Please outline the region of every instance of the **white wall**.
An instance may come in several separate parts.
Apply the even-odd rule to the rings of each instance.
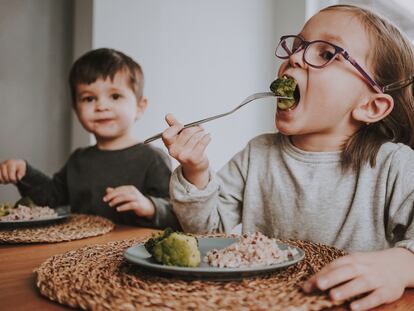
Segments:
[[[11,158],[23,158],[49,175],[62,167],[68,156],[70,144],[70,137],[69,133],[70,123],[69,117],[71,108],[68,98],[67,75],[71,63],[72,45],[72,4],[70,0],[0,0],[0,150],[0,161]],[[0,202],[14,201],[20,196],[13,185],[0,185]]]
[[[246,97],[255,92],[266,91],[276,74],[279,63],[274,56],[274,49],[280,36],[287,33],[295,33],[299,31],[305,19],[305,1],[245,0],[177,0],[173,1],[161,0],[94,0],[93,5],[92,48],[109,47],[121,50],[132,57],[142,65],[146,78],[145,92],[150,104],[144,118],[136,124],[136,134],[142,140],[166,128],[164,117],[166,113],[171,112],[184,123],[230,110]],[[251,138],[263,132],[274,131],[274,99],[265,99],[250,104],[232,116],[204,125],[212,135],[213,141],[207,150],[213,167],[218,169]],[[82,6],[84,2],[78,0],[77,4]],[[156,145],[163,146],[159,140]]]

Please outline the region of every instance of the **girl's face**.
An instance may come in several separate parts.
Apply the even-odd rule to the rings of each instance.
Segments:
[[[308,66],[303,60],[303,50],[300,50],[283,63],[279,70],[279,76],[285,75],[290,76],[297,80],[300,92],[300,100],[295,109],[287,111],[278,110],[276,116],[276,126],[281,133],[291,136],[292,142],[301,149],[311,151],[328,151],[339,150],[342,145],[362,124],[353,118],[352,112],[357,105],[369,100],[369,95],[375,93],[355,68],[340,55],[326,67],[319,69]],[[338,11],[328,11],[319,13],[311,18],[305,25],[300,34],[306,41],[325,40],[343,48],[372,76],[372,71],[368,64],[369,46],[369,38],[362,24],[350,13]]]
[[[82,125],[86,130],[94,135],[97,141],[97,145],[102,149],[118,149],[130,146],[135,141],[132,135],[132,128],[136,120],[144,113],[146,106],[146,98],[142,98],[139,102],[129,84],[127,73],[121,71],[116,73],[112,81],[109,77],[104,80],[101,78],[90,84],[79,84],[77,87],[76,112],[79,119]]]

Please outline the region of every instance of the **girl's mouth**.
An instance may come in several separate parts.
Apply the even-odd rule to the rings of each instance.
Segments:
[[[297,82],[294,78],[284,75],[274,81],[273,81],[270,87],[273,93],[278,96],[289,97],[288,99],[279,99],[277,103],[278,110],[294,110],[300,101],[300,90]]]

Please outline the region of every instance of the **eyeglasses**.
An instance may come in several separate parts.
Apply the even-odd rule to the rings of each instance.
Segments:
[[[310,66],[316,68],[323,68],[330,64],[339,53],[359,71],[370,86],[378,93],[384,93],[385,90],[389,91],[388,87],[399,82],[389,85],[385,88],[376,83],[364,69],[349,55],[347,51],[340,47],[329,42],[321,40],[307,41],[300,36],[294,35],[287,35],[281,37],[280,41],[276,49],[275,54],[278,58],[287,59],[292,55],[304,49],[303,56],[303,61]],[[410,84],[414,81],[414,77],[412,76]],[[398,84],[398,89],[402,86]]]

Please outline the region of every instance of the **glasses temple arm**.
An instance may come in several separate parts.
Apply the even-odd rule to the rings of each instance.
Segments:
[[[342,53],[346,60],[348,60],[363,76],[378,93],[384,93],[384,88],[378,85],[367,73],[346,51],[345,50],[343,53]]]

